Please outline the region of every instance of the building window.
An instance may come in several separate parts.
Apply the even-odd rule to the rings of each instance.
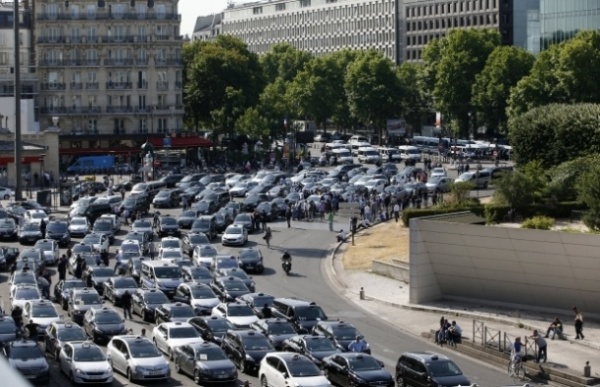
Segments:
[[[158,124],[158,132],[161,133],[166,133],[168,132],[167,123],[167,119],[165,118],[160,118],[157,120]]]
[[[88,19],[95,19],[96,17],[96,6],[92,4],[88,4],[86,8],[86,14]]]
[[[311,0],[300,0],[300,7],[310,7],[311,5]]]
[[[140,118],[139,121],[139,131],[142,133],[147,133],[148,128],[147,125],[147,119],[145,118]]]
[[[277,6],[276,7],[275,10],[278,11],[284,11],[286,8],[286,3],[279,3],[275,5]]]
[[[95,119],[88,119],[88,123],[87,128],[89,132],[96,133],[98,132],[97,120]]]
[[[261,7],[254,7],[253,10],[253,14],[255,15],[264,13],[263,12],[263,8]]]

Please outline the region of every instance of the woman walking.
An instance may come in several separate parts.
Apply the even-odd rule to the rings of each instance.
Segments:
[[[575,326],[576,335],[576,339],[584,339],[583,330],[583,319],[581,311],[576,307],[574,307],[573,310],[575,314],[574,322]]]

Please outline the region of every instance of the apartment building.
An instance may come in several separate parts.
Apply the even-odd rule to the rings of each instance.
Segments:
[[[35,51],[39,81],[38,103],[40,127],[52,127],[58,117],[60,132],[61,154],[78,154],[138,147],[148,137],[154,135],[165,136],[181,132],[183,124],[182,75],[182,38],[180,34],[180,16],[178,12],[178,0],[36,0],[34,8],[34,25]]]
[[[276,43],[287,42],[299,49],[318,55],[335,52],[345,48],[356,49],[375,49],[394,61],[400,58],[398,31],[398,0],[276,0],[250,3],[229,7],[223,11],[222,33],[235,36],[246,42],[250,50],[259,54],[267,52]]]
[[[202,40],[204,41],[214,39],[222,33],[222,13],[215,14],[203,16],[199,16],[196,21],[192,37],[193,40]]]

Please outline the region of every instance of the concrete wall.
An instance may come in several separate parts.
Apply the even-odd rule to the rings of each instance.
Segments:
[[[505,304],[520,304],[543,309],[569,310],[576,305],[589,314],[600,315],[600,239],[598,235],[471,225],[437,221],[431,218],[410,220],[410,301],[414,303],[426,302],[445,297],[459,298]]]
[[[407,263],[394,260],[391,262],[386,262],[377,260],[373,260],[371,270],[375,273],[386,276],[408,283],[410,278],[409,277],[409,266]]]

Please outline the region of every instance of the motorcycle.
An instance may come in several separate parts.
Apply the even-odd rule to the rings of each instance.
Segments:
[[[292,264],[291,265],[291,260],[284,260],[282,263],[282,267],[286,274],[287,276],[290,273]]]

